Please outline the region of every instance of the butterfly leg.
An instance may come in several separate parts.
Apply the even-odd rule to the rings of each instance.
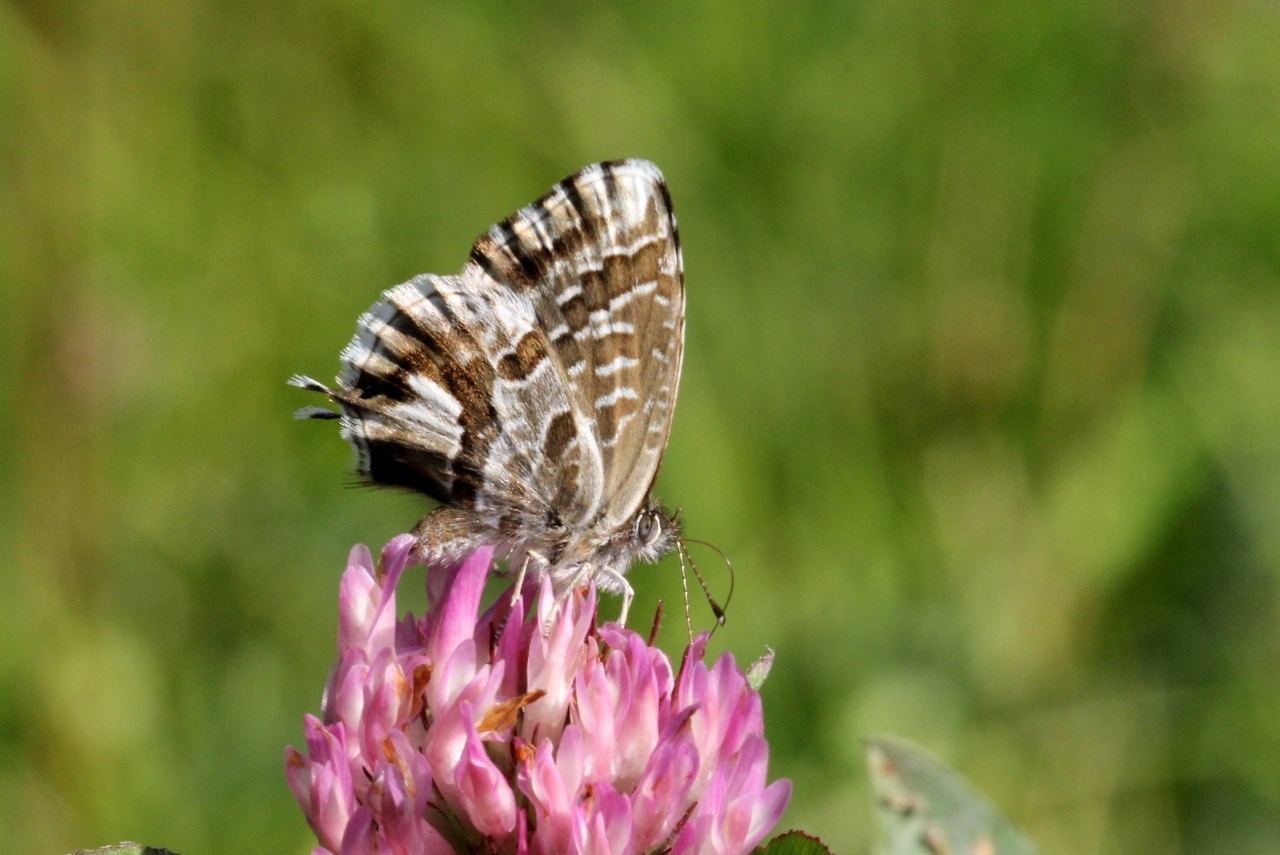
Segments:
[[[608,579],[621,589],[622,605],[617,623],[622,627],[626,626],[629,610],[634,598],[635,592],[623,574],[611,568],[601,568],[599,575]]]
[[[509,609],[513,609],[516,601],[522,594],[529,564],[531,560],[535,560],[545,567],[549,564],[548,558],[542,554],[533,550],[526,550],[525,555],[520,567],[513,587]]]
[[[575,573],[570,582],[557,597],[552,610],[551,617],[544,626],[544,637],[549,636],[552,628],[552,623],[573,591],[592,577],[593,567],[590,563],[584,562]]]
[[[517,575],[512,591],[511,600],[508,607],[509,609],[513,608],[522,591],[531,554],[528,550],[526,552]]]
[[[512,590],[506,613],[496,631],[496,636],[501,637],[508,621],[514,611],[514,608],[522,593],[527,570],[531,557],[545,563],[545,558],[539,554],[527,549]]]

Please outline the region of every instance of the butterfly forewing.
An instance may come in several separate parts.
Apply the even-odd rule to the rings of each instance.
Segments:
[[[521,293],[529,294],[578,411],[584,415],[605,476],[599,500],[583,503],[590,517],[604,526],[619,525],[633,514],[651,488],[666,444],[679,378],[683,345],[684,287],[677,227],[661,172],[649,162],[632,160],[594,165],[559,183],[546,196],[490,229],[475,245],[471,260],[480,271]]]

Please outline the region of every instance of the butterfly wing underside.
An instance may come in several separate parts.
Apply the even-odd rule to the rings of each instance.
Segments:
[[[588,513],[587,521],[609,532],[630,518],[650,491],[666,446],[681,371],[685,304],[682,260],[677,226],[665,182],[659,169],[648,161],[630,160],[591,165],[553,187],[545,196],[489,230],[476,242],[466,272],[473,270],[529,296],[575,408],[591,431],[588,438],[578,434],[601,460],[602,494],[574,504]]]
[[[478,240],[460,276],[423,275],[390,290],[359,320],[356,337],[342,354],[343,370],[333,391],[300,377],[299,385],[323,390],[341,405],[342,434],[355,448],[358,472],[374,482],[415,488],[442,502],[477,512],[494,529],[549,519],[574,529],[614,530],[637,510],[650,489],[665,449],[679,378],[683,346],[684,288],[678,233],[662,174],[649,162],[632,160],[591,165],[556,185],[547,195],[495,226]]]

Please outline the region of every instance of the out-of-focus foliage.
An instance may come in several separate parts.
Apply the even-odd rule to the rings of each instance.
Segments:
[[[283,745],[297,741],[334,656],[336,586],[349,545],[406,531],[425,507],[415,496],[347,489],[349,454],[331,425],[290,421],[308,396],[283,384],[295,370],[329,377],[357,316],[383,289],[420,272],[458,270],[475,235],[587,161],[646,156],[665,169],[681,221],[688,278],[687,368],[660,494],[683,507],[688,532],[726,550],[739,577],[727,627],[713,641],[748,662],[774,645],[778,658],[764,690],[774,773],[795,779],[795,801],[783,825],[817,833],[838,853],[865,852],[873,832],[859,736],[887,730],[913,738],[960,769],[1049,853],[1260,853],[1280,850],[1280,6],[1255,0],[588,4],[25,1],[0,8],[0,543],[0,838],[7,853],[49,853],[131,838],[185,852],[307,853],[310,836],[283,780]],[[669,649],[683,634],[678,570],[670,563],[634,571],[639,623],[665,597]],[[723,596],[728,576],[709,550],[699,563]]]
[[[867,746],[868,769],[881,829],[876,855],[938,855],[942,853],[964,853],[968,855],[1037,855],[1034,846],[959,775],[913,745],[900,739],[883,737],[870,740]]]
[[[123,843],[91,850],[79,850],[72,855],[177,855],[166,849],[159,849],[134,843]]]

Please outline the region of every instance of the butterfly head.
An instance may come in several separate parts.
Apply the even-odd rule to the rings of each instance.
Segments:
[[[664,510],[655,502],[650,501],[637,512],[626,536],[630,539],[630,550],[636,558],[654,563],[673,548],[678,534],[678,525],[674,517],[668,516]]]

